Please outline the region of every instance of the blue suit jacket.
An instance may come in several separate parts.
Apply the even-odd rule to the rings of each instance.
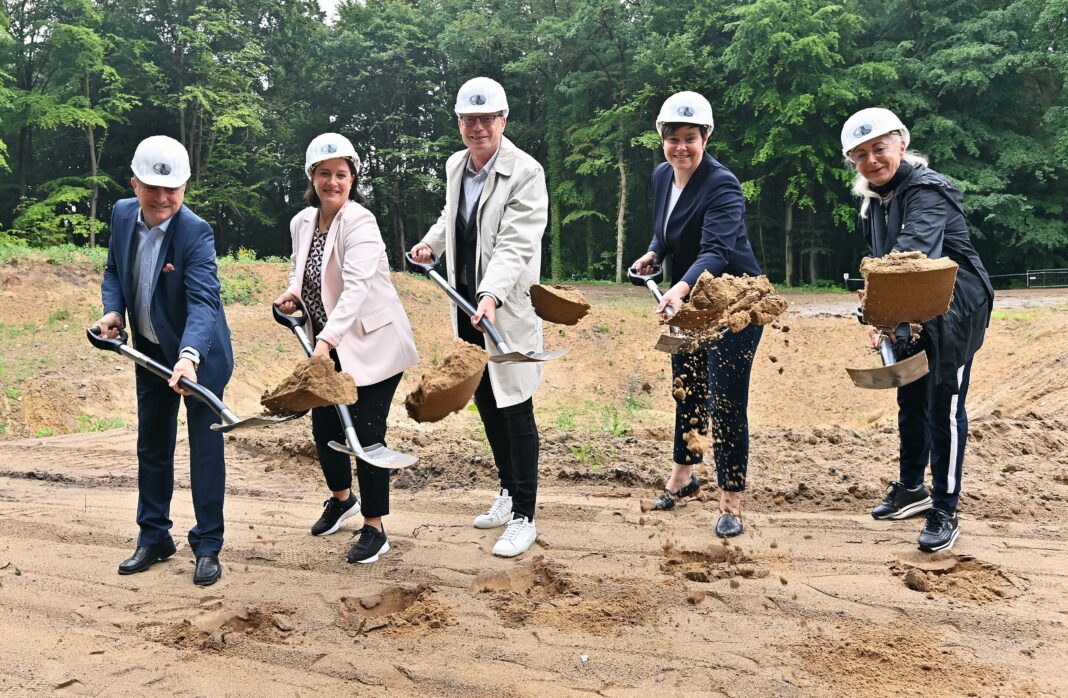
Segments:
[[[218,394],[233,371],[233,356],[229,329],[224,315],[212,227],[183,205],[166,230],[154,271],[150,313],[161,349],[171,367],[177,362],[179,351],[185,347],[192,347],[200,353],[201,361],[197,371],[199,382]],[[108,255],[102,286],[103,313],[116,312],[123,317],[136,300],[133,272],[136,261],[136,223],[140,205],[135,197],[116,202],[112,215]],[[128,326],[134,335],[138,333],[136,311],[131,309]],[[173,271],[163,272],[165,264],[173,265]]]
[[[699,167],[684,188],[665,226],[664,216],[669,202],[673,172],[669,163],[659,164],[652,174],[653,206],[653,238],[648,248],[662,257],[672,256],[672,282],[685,281],[692,287],[705,269],[715,276],[727,273],[737,276],[747,274],[755,276],[761,273],[747,235],[744,221],[745,203],[738,179],[726,168],[705,152]]]

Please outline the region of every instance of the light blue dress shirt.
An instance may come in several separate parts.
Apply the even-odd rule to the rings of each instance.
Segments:
[[[134,304],[138,330],[141,335],[152,342],[158,344],[158,339],[151,318],[151,296],[153,288],[155,266],[165,233],[173,217],[152,228],[148,227],[143,218],[143,213],[139,211],[136,225],[137,245],[135,256],[136,264],[133,271],[135,293]]]

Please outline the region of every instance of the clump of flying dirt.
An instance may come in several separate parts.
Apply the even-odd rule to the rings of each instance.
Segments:
[[[1008,676],[999,669],[974,661],[955,652],[930,625],[919,625],[911,621],[896,620],[888,624],[850,621],[837,624],[830,632],[818,627],[802,642],[789,648],[800,658],[800,668],[794,672],[795,684],[808,684],[798,674],[804,674],[833,689],[835,695],[909,695],[944,696],[989,695],[995,686],[1004,686]],[[1012,692],[1002,689],[996,693],[1007,695]]]
[[[266,413],[276,415],[291,414],[329,405],[348,405],[356,402],[357,392],[354,381],[349,374],[336,371],[333,360],[325,356],[313,356],[297,365],[293,372],[282,381],[276,388],[263,392],[260,402],[266,409]]]
[[[410,417],[417,422],[435,422],[464,408],[471,399],[480,381],[488,361],[488,355],[485,350],[462,340],[445,358],[440,367],[427,370],[421,377],[417,386],[405,399],[405,406]]]
[[[865,280],[865,289],[859,293],[865,322],[879,328],[890,329],[903,322],[921,324],[947,312],[951,303],[956,272],[958,265],[949,258],[930,259],[923,252],[893,252],[882,258],[864,257],[859,268]]]
[[[775,294],[773,286],[766,276],[751,277],[746,275],[738,277],[728,274],[713,276],[706,271],[701,274],[690,294],[690,299],[667,323],[685,330],[687,334],[696,339],[712,339],[726,329],[732,332],[739,332],[750,324],[765,325],[774,322],[787,310],[788,302],[783,296]]]
[[[649,589],[642,590],[642,584],[626,579],[600,579],[588,589],[582,589],[556,564],[539,555],[528,561],[507,571],[480,575],[469,588],[473,592],[494,594],[490,604],[504,623],[511,627],[538,625],[602,635],[612,634],[619,626],[647,625],[652,619],[649,609],[651,604],[642,602],[643,593],[648,597]]]
[[[290,618],[295,610],[276,604],[266,603],[235,610],[221,610],[190,620],[186,619],[164,628],[159,636],[151,639],[175,648],[219,652],[246,639],[273,644],[284,643],[296,629]]]
[[[589,313],[591,306],[578,287],[562,285],[545,286],[538,284],[530,286],[530,292],[532,304],[537,315],[544,320],[557,324],[574,325]]]
[[[902,577],[904,584],[912,590],[930,594],[935,593],[983,604],[1005,601],[1018,596],[1026,591],[1026,583],[1005,572],[997,565],[979,560],[969,555],[960,555],[947,551],[930,554],[910,551],[906,553],[899,553],[891,565],[891,573]]]
[[[706,583],[723,579],[744,578],[762,578],[768,576],[769,571],[748,553],[725,540],[718,544],[711,544],[702,550],[687,550],[676,547],[675,542],[668,540],[662,546],[665,559],[660,566],[661,572],[673,576],[682,577],[691,581]]]
[[[421,584],[412,588],[391,587],[377,593],[356,597],[342,597],[339,625],[347,629],[362,633],[383,629],[392,634],[423,636],[455,623],[447,606],[436,600],[433,596],[437,589],[432,586]]]

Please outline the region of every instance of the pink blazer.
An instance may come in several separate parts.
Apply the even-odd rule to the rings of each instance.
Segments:
[[[357,386],[374,384],[416,365],[419,359],[410,323],[391,280],[385,246],[373,214],[358,203],[349,200],[331,224],[325,243],[322,277],[322,300],[328,320],[319,338],[336,347],[343,370],[353,376]],[[293,217],[290,225],[293,251],[288,291],[300,298],[305,268],[319,209],[308,207]],[[313,332],[309,318],[307,329],[310,337]]]

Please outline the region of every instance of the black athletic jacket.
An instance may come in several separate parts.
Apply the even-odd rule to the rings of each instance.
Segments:
[[[893,251],[921,251],[931,258],[948,257],[959,265],[949,312],[924,324],[925,345],[933,379],[955,392],[958,388],[956,373],[981,348],[990,316],[994,294],[988,275],[971,241],[961,193],[948,178],[924,166],[916,166],[897,187],[886,205],[878,198],[872,199],[868,217],[861,221],[873,256],[881,257]]]

